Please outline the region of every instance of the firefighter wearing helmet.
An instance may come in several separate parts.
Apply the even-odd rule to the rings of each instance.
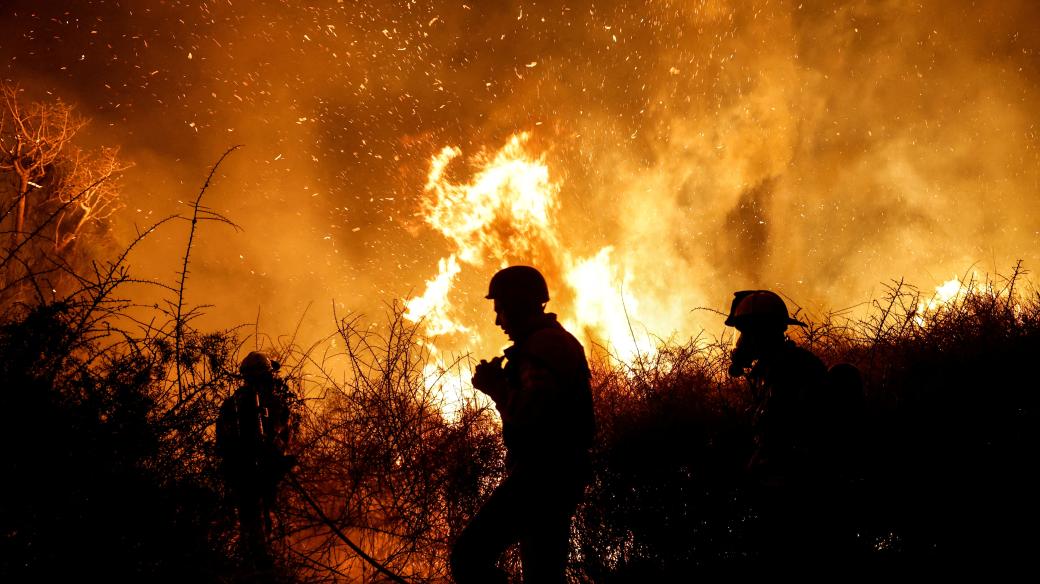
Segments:
[[[769,290],[748,290],[735,293],[725,325],[738,329],[740,335],[731,356],[730,376],[745,376],[750,388],[753,406],[751,419],[754,444],[748,470],[755,486],[762,524],[761,541],[762,561],[770,567],[791,566],[804,559],[804,554],[819,553],[818,546],[808,542],[820,536],[819,532],[818,461],[821,413],[819,405],[826,386],[827,368],[819,358],[787,337],[786,332],[790,326],[805,327],[804,323],[792,317],[780,296]]]
[[[481,361],[474,371],[473,386],[492,398],[501,416],[504,442],[507,449],[507,475],[460,535],[451,554],[451,570],[457,583],[506,583],[507,575],[496,566],[499,558],[511,545],[519,543],[524,582],[563,583],[569,548],[570,523],[590,477],[589,451],[595,430],[588,366],[582,345],[558,323],[556,315],[543,310],[550,297],[544,276],[532,266],[512,266],[497,272],[491,280],[486,298],[494,301],[495,322],[514,343],[501,356]]]
[[[239,516],[240,540],[244,555],[259,564],[267,562],[266,541],[271,529],[271,513],[279,484],[293,464],[294,458],[288,454],[294,424],[292,408],[296,398],[278,374],[279,363],[260,351],[253,351],[240,362],[239,371],[243,383],[221,406],[216,428],[216,446],[229,495],[233,498]]]

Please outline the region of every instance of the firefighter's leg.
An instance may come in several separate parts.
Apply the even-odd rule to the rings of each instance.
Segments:
[[[519,541],[525,519],[522,498],[523,493],[514,477],[508,477],[496,489],[460,535],[453,548],[450,560],[452,574],[457,584],[504,584],[508,581],[506,573],[497,566],[498,561],[509,546]]]
[[[268,562],[268,555],[264,525],[264,505],[261,495],[254,485],[247,483],[240,483],[235,490],[235,497],[239,518],[240,535],[239,548],[244,558],[258,568],[264,567]]]
[[[569,538],[572,513],[558,510],[554,513],[540,514],[536,525],[532,525],[520,541],[520,552],[523,574],[523,581],[527,584],[562,584],[566,581],[565,573],[569,550]]]
[[[586,482],[584,475],[577,473],[572,469],[561,470],[536,477],[529,489],[530,502],[527,506],[527,523],[520,544],[523,580],[527,584],[562,584],[566,581],[565,574],[570,546],[570,528],[572,520],[583,493]]]

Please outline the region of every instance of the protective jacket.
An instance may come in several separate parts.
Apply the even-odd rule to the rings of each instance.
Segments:
[[[595,428],[589,369],[583,348],[579,341],[559,324],[555,314],[544,315],[529,333],[505,351],[506,359],[505,374],[508,384],[506,395],[496,401],[503,421],[503,437],[508,453],[507,463],[511,466],[518,464],[568,464],[585,462],[592,444]]]
[[[827,369],[821,360],[809,351],[800,347],[786,338],[784,344],[776,351],[759,359],[747,376],[756,403],[753,418],[755,445],[752,470],[767,475],[791,478],[804,475],[815,462],[814,457],[818,456],[821,436],[821,424],[826,413],[822,411],[823,395],[826,390]]]
[[[265,391],[248,384],[242,386],[222,404],[216,428],[217,451],[228,479],[234,483],[258,481],[277,483],[285,473],[286,455],[291,437],[293,395],[283,381],[275,378],[269,391]]]

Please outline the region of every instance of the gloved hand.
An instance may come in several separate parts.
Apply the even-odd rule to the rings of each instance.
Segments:
[[[733,377],[739,377],[744,375],[748,369],[752,366],[754,359],[746,344],[742,342],[744,339],[743,334],[738,341],[735,348],[731,351],[731,362],[728,371],[729,375]]]
[[[483,360],[476,366],[472,380],[473,386],[493,399],[496,403],[506,395],[508,384],[502,365],[504,357],[500,356],[492,359],[491,361]]]

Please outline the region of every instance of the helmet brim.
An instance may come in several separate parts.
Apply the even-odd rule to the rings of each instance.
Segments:
[[[724,325],[731,327],[738,327],[744,318],[731,316],[725,320]],[[787,326],[791,326],[808,327],[806,323],[790,317],[783,323]]]

